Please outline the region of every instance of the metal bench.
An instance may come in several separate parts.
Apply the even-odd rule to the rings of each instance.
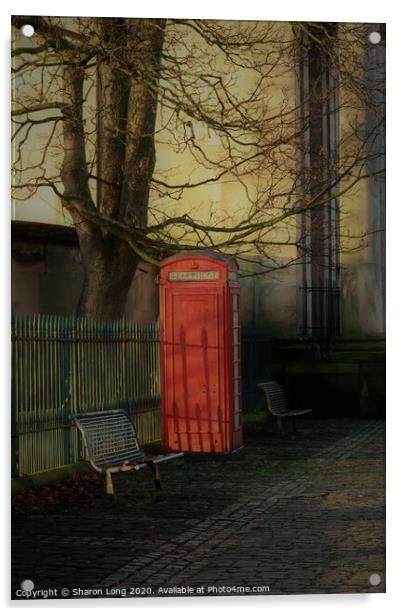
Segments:
[[[184,456],[182,452],[178,453],[164,454],[152,457],[146,455],[139,442],[134,424],[128,414],[122,409],[108,410],[73,415],[71,418],[81,432],[91,465],[97,471],[106,475],[106,493],[114,496],[112,474],[124,471],[139,470],[147,467],[152,471],[156,488],[161,489],[159,464]]]
[[[263,390],[269,411],[276,417],[278,427],[282,435],[284,433],[282,419],[284,417],[292,417],[292,426],[294,431],[296,431],[296,425],[295,421],[296,417],[313,411],[310,409],[290,410],[287,405],[283,389],[275,380],[263,383],[259,383],[258,387]]]

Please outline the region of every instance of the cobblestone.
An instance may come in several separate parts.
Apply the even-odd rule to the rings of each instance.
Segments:
[[[170,587],[184,585],[209,587],[215,585],[270,586],[270,594],[296,593],[385,592],[384,468],[385,462],[384,424],[380,421],[300,421],[301,433],[283,439],[266,433],[249,435],[242,458],[223,461],[186,461],[169,465],[163,474],[164,486],[163,494],[154,494],[142,473],[116,481],[119,496],[116,506],[106,503],[101,490],[83,502],[70,503],[64,508],[42,516],[20,516],[13,522],[13,584],[16,589],[23,578],[34,579],[37,586],[92,587],[112,588],[117,585],[139,587],[146,585]],[[380,585],[371,586],[368,579],[373,572],[382,576]]]

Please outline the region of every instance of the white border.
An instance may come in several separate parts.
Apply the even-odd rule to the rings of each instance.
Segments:
[[[387,355],[388,373],[387,436],[387,554],[387,594],[262,597],[145,600],[71,601],[23,603],[9,603],[9,552],[3,548],[1,559],[1,583],[4,608],[20,611],[27,609],[39,610],[50,608],[91,611],[102,609],[129,609],[139,614],[189,612],[200,615],[206,611],[224,609],[234,614],[243,614],[245,607],[262,614],[270,613],[325,614],[353,613],[378,616],[378,612],[387,613],[400,603],[398,592],[402,585],[401,532],[401,512],[402,466],[399,451],[401,447],[401,389],[399,385],[402,379],[401,290],[402,191],[400,185],[402,159],[401,152],[402,98],[401,55],[402,24],[396,2],[385,0],[370,3],[363,0],[337,0],[333,2],[315,2],[311,0],[280,2],[249,0],[235,4],[234,0],[207,0],[197,3],[181,0],[149,1],[135,3],[118,0],[104,4],[74,0],[61,4],[50,1],[4,1],[1,8],[2,53],[1,72],[2,129],[3,140],[1,172],[2,203],[1,211],[1,287],[3,300],[1,304],[2,364],[0,368],[2,400],[3,473],[2,518],[4,534],[3,547],[8,544],[9,526],[8,499],[9,435],[8,422],[10,370],[9,365],[9,283],[10,246],[8,237],[9,221],[9,170],[10,166],[9,131],[9,50],[11,14],[68,15],[88,15],[193,17],[223,19],[307,20],[374,22],[387,22],[387,73],[388,77],[387,100],[387,170],[388,230],[387,253],[388,305],[387,316],[388,334]]]

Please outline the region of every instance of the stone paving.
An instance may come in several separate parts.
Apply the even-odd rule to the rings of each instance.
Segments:
[[[76,587],[96,596],[167,594],[265,594],[375,592],[385,592],[385,429],[382,421],[310,420],[306,418],[299,422],[301,433],[289,434],[282,438],[269,428],[246,435],[244,455],[224,460],[187,459],[163,466],[163,493],[153,492],[151,478],[145,471],[130,477],[123,475],[116,481],[118,497],[115,505],[106,500],[100,484],[86,499],[64,504],[45,514],[17,515],[13,524],[13,587],[15,592],[23,579],[33,579],[37,588],[67,588],[71,597]],[[381,578],[375,586],[369,580],[373,574]]]

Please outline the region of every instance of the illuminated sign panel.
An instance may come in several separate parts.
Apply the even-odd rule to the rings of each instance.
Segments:
[[[219,271],[173,271],[168,274],[169,281],[190,281],[213,280],[219,280]]]

